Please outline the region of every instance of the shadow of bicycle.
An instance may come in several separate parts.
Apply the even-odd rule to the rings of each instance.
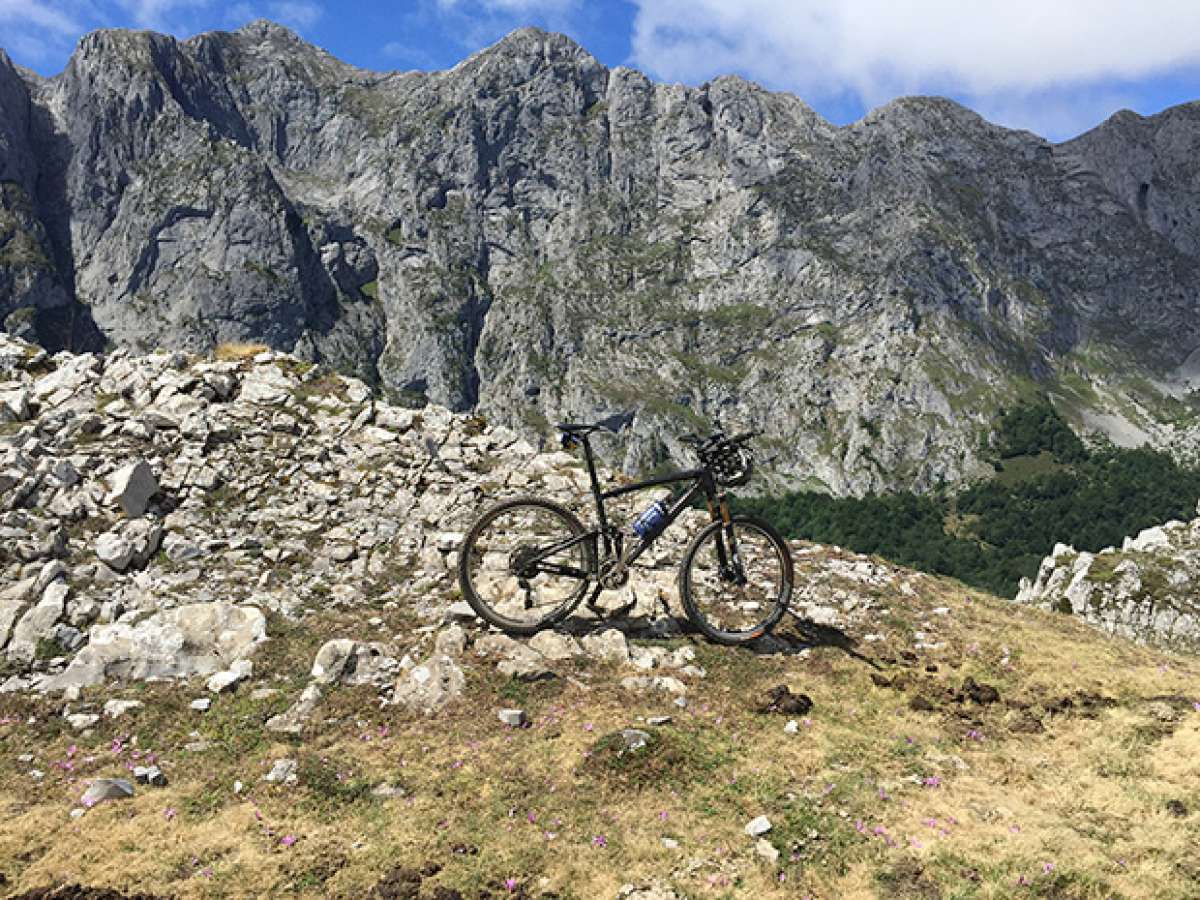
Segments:
[[[729,648],[762,656],[795,656],[805,651],[827,647],[837,649],[854,659],[877,669],[882,668],[877,661],[862,654],[857,649],[859,642],[840,628],[830,625],[816,623],[789,610],[790,622],[786,619],[769,634],[746,644]],[[573,615],[555,628],[577,638],[608,629],[620,630],[628,639],[648,641],[677,639],[683,637],[702,643],[705,639],[686,618],[663,616],[653,619],[645,617],[624,617],[596,618]]]

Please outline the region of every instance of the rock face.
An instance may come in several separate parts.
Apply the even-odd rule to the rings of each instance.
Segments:
[[[628,68],[607,69],[567,38],[526,28],[446,72],[373,73],[349,67],[276,25],[260,22],[179,42],[165,35],[106,30],[85,37],[63,74],[45,81],[0,59],[0,321],[12,333],[37,336],[46,346],[208,349],[218,342],[257,340],[362,376],[396,398],[476,411],[528,434],[545,423],[638,406],[642,412],[623,448],[623,467],[642,468],[680,450],[679,436],[720,418],[761,423],[779,448],[780,479],[852,494],[892,486],[923,488],[969,475],[997,409],[1035,382],[1066,398],[1075,424],[1127,441],[1193,447],[1170,396],[1189,391],[1200,341],[1199,103],[1143,119],[1127,113],[1061,146],[992,125],[947,100],[900,99],[841,129],[829,125],[798,99],[727,76],[696,88],[655,84]],[[1,400],[0,418],[20,415],[20,401]],[[164,410],[163,428],[187,412]]]
[[[1060,544],[1044,559],[1034,582],[1023,579],[1016,600],[1074,615],[1110,633],[1154,645],[1191,652],[1200,651],[1200,517],[1188,523],[1172,522],[1145,530],[1137,536],[1126,538],[1122,549],[1108,548],[1096,554],[1081,552]]]

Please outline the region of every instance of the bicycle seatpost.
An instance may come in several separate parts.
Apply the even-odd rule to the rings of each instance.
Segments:
[[[608,527],[601,495],[602,491],[599,481],[589,435],[585,433],[581,437],[585,460],[597,513],[599,524],[602,531]]]

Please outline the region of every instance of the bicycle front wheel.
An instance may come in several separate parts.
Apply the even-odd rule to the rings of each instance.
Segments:
[[[594,568],[594,539],[570,511],[552,502],[536,498],[519,498],[499,503],[485,511],[465,537],[458,558],[459,583],[465,600],[480,617],[510,634],[531,635],[564,619],[583,597]]]
[[[793,585],[793,562],[786,542],[769,523],[752,517],[738,515],[728,525],[716,521],[697,534],[688,549],[681,565],[679,583],[682,604],[690,620],[708,639],[721,644],[734,645],[754,640],[770,631],[788,609]]]

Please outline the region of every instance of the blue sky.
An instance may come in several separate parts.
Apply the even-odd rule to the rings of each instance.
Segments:
[[[829,119],[841,125],[898,96],[918,93],[950,96],[1000,124],[1027,128],[1057,141],[1078,134],[1125,107],[1149,115],[1173,104],[1200,99],[1200,0],[727,0],[359,0],[353,3],[309,0],[0,0],[0,43],[17,62],[49,76],[61,71],[80,35],[99,27],[149,28],[186,37],[205,30],[236,27],[260,16],[283,22],[344,60],[371,69],[445,69],[523,24],[567,32],[606,65],[633,65],[658,80],[697,84],[722,73],[735,72],[774,89],[794,92]]]

